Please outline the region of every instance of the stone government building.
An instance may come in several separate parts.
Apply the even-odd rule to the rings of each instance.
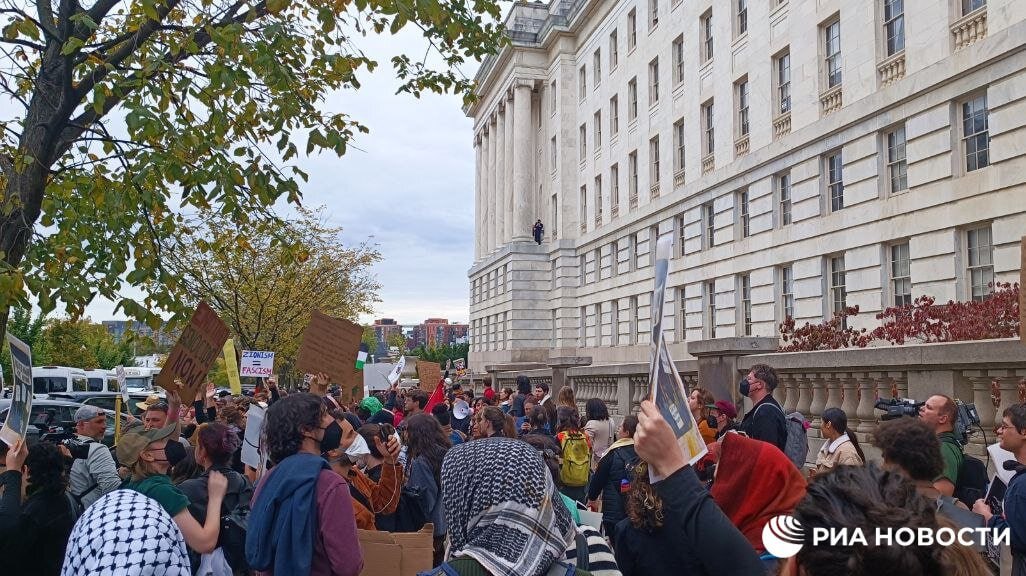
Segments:
[[[481,98],[465,110],[474,120],[474,150],[477,160],[475,261],[470,270],[471,368],[543,367],[554,357],[588,357],[606,368],[648,362],[654,239],[672,234],[674,248],[664,320],[672,357],[686,363],[709,340],[747,336],[776,338],[778,324],[789,314],[800,323],[822,321],[842,306],[860,305],[857,326],[874,326],[876,312],[927,293],[940,300],[984,298],[990,283],[1017,281],[1020,264],[1019,240],[1026,232],[1026,6],[1021,0],[558,0],[515,3],[506,22],[513,43],[485,61],[477,76]],[[842,390],[863,389],[855,374],[849,374],[820,396],[802,396],[805,409],[836,392],[850,414],[873,414]],[[811,380],[797,373],[779,393],[792,409]],[[633,379],[630,389],[603,384],[606,397],[636,403]],[[975,385],[957,370],[953,386],[984,394],[986,372]],[[917,386],[911,371],[885,381],[904,392]],[[542,245],[533,242],[530,229],[537,218],[546,226]],[[773,350],[773,340],[758,340],[761,350]]]

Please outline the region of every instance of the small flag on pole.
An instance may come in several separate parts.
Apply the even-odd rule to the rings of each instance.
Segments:
[[[366,361],[368,356],[367,345],[366,343],[361,343],[360,346],[356,361],[355,366],[357,370],[363,370]]]

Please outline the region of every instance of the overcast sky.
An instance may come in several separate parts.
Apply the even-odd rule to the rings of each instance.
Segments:
[[[381,66],[372,74],[362,73],[360,90],[334,94],[325,104],[329,109],[344,111],[370,128],[370,134],[359,135],[342,159],[333,154],[299,158],[297,162],[311,177],[304,189],[304,204],[309,207],[325,206],[329,222],[343,227],[343,242],[354,245],[368,239],[377,244],[384,258],[373,270],[382,286],[374,315],[359,319],[365,323],[384,316],[405,324],[415,324],[433,316],[466,323],[469,317],[467,272],[473,261],[474,155],[472,144],[472,121],[462,113],[460,96],[423,95],[419,100],[407,94],[395,95],[397,83],[389,58],[400,51],[416,59],[424,54],[426,45],[420,36],[411,32],[398,36],[366,37],[358,45]],[[125,317],[113,314],[114,303],[97,300],[86,310],[94,321]],[[471,61],[463,70],[470,77],[480,64]],[[299,137],[298,149],[305,150],[305,136]]]

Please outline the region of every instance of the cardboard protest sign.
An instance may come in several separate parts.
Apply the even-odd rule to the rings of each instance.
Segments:
[[[1020,251],[1021,260],[1019,285],[1020,287],[1019,302],[1020,341],[1026,345],[1026,235],[1021,238]]]
[[[364,559],[364,568],[360,576],[414,576],[422,571],[430,570],[433,565],[433,552],[432,543],[433,525],[428,523],[419,532],[407,533],[395,533],[380,531],[357,530],[360,544]]]
[[[237,357],[233,339],[229,338],[225,343],[223,349],[223,353],[227,377],[232,394],[236,395],[241,394],[241,381],[239,373]]]
[[[183,405],[188,405],[193,402],[215,360],[222,352],[224,344],[229,335],[229,329],[213,310],[204,302],[200,302],[189,323],[185,328],[171,352],[156,379],[155,384],[166,390],[179,390]],[[177,384],[175,380],[180,380],[181,387]]]
[[[662,327],[664,302],[669,260],[672,246],[672,236],[666,235],[658,239],[656,250],[655,273],[655,285],[652,298],[652,311],[651,356],[649,380],[650,384],[650,397],[674,432],[678,440],[678,445],[689,464],[693,464],[706,454],[707,449],[688,405],[688,393],[667,350]]]
[[[265,413],[264,409],[257,405],[251,404],[247,413],[246,429],[241,452],[241,461],[247,465],[255,469],[260,469],[262,461],[260,454],[260,436]]]
[[[356,385],[362,390],[362,374],[355,367],[363,332],[362,327],[348,320],[329,316],[314,310],[309,324],[304,332],[302,342],[295,367],[302,372],[310,374],[323,373],[327,374],[332,382],[339,385],[345,391],[351,392]]]
[[[248,376],[265,378],[274,375],[273,369],[275,353],[267,351],[261,351],[243,350],[241,362],[241,376],[246,377]]]
[[[439,364],[434,362],[424,361],[417,359],[417,371],[420,384],[420,389],[431,393],[433,393],[442,377],[441,368]]]
[[[115,373],[119,391],[121,392],[122,401],[128,404],[130,397],[126,385],[126,372],[124,366],[120,365],[115,367]]]
[[[33,396],[32,385],[32,364],[30,347],[15,336],[8,334],[7,336],[10,346],[12,365],[12,371],[14,383],[13,396],[6,420],[0,430],[0,439],[10,446],[25,438],[29,422]]]

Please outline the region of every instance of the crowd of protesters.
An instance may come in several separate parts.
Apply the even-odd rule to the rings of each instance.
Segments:
[[[147,574],[226,576],[241,574],[372,575],[359,544],[357,529],[412,533],[432,525],[434,575],[538,575],[779,574],[793,576],[891,574],[962,576],[996,574],[993,551],[984,545],[803,546],[792,558],[775,558],[763,543],[764,527],[777,515],[792,515],[808,532],[817,528],[942,527],[986,526],[1010,529],[1014,574],[1026,574],[1026,411],[1026,404],[1006,409],[997,436],[1018,467],[998,512],[983,500],[966,502],[955,497],[966,456],[954,435],[955,401],[945,396],[931,396],[919,417],[881,422],[871,435],[882,461],[869,461],[843,409],[827,406],[818,423],[823,446],[797,466],[789,456],[789,418],[772,394],[778,383],[775,370],[760,364],[744,376],[737,390],[753,404],[740,420],[734,398],[716,398],[707,388],[692,389],[687,404],[709,453],[692,467],[685,461],[672,430],[652,403],[643,400],[637,413],[616,418],[600,398],[578,398],[568,385],[552,393],[547,384],[518,376],[515,387],[475,394],[446,379],[434,393],[399,387],[348,403],[323,375],[314,375],[310,392],[284,393],[273,380],[251,397],[210,389],[191,406],[183,406],[175,392],[143,402],[141,420],[130,424],[111,451],[101,444],[106,415],[87,405],[75,414],[77,440],[86,447],[73,458],[67,446],[44,442],[0,446],[0,548],[4,574],[63,575]],[[267,464],[257,469],[242,463],[248,408],[254,402],[266,408],[261,435]]]

